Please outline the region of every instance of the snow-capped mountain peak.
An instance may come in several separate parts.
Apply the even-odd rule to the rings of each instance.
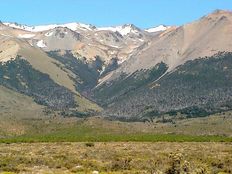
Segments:
[[[78,30],[76,29],[87,30],[91,30],[89,31],[94,30],[97,28],[94,26],[89,24],[77,23],[66,23],[68,24],[59,25],[59,27],[66,27],[74,31]]]
[[[109,30],[108,31],[118,32],[122,35],[124,36],[129,34],[130,33],[137,33],[141,30],[132,24],[125,24],[125,25],[110,27],[104,27],[96,28],[101,31],[102,30],[107,30],[105,31]]]
[[[159,25],[159,26],[152,28],[151,28],[144,30],[150,33],[159,32],[160,31],[164,31],[168,29],[170,27],[163,25]]]
[[[27,31],[34,32],[40,32],[56,28],[57,27],[66,27],[74,31],[79,30],[77,29],[82,30],[94,30],[96,27],[89,24],[77,23],[73,22],[75,23],[58,24],[43,25],[37,26],[30,26],[14,23],[10,23],[6,22],[8,23],[3,23],[4,25],[15,28],[20,29]]]
[[[136,34],[140,32],[142,30],[132,24],[127,24],[118,26],[106,27],[101,27],[97,28],[94,26],[90,24],[79,23],[77,22],[62,24],[51,24],[47,25],[31,26],[15,23],[4,22],[3,24],[10,27],[19,29],[31,32],[41,32],[53,29],[59,27],[65,27],[70,29],[74,31],[81,31],[79,30],[86,31],[108,31],[117,32],[121,34],[123,36],[125,36],[131,33]],[[146,29],[147,32],[152,33],[160,31],[164,31],[170,27],[163,25],[159,25],[159,26],[152,28]]]

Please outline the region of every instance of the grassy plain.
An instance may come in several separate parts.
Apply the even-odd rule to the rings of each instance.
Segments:
[[[188,119],[176,119],[175,124],[171,123],[161,123],[157,120],[152,123],[132,122],[111,121],[97,117],[90,118],[86,119],[53,117],[45,117],[41,118],[37,117],[31,118],[20,118],[22,119],[4,117],[1,118],[2,122],[0,124],[1,129],[0,134],[0,142],[10,143],[19,142],[97,142],[118,142],[122,141],[147,142],[157,142],[161,141],[174,142],[232,142],[232,116],[230,116],[228,112],[226,115],[214,115],[209,117]]]
[[[232,119],[231,112],[218,114],[209,117],[188,119],[180,119],[176,118],[174,122],[166,123],[160,123],[159,118],[152,123],[111,121],[98,117],[94,117],[86,119],[70,118],[64,118],[57,116],[29,117],[25,116],[17,117],[9,117],[2,115],[0,125],[0,173],[6,173],[6,172],[27,174],[31,173],[46,174],[50,173],[59,174],[68,173],[93,174],[98,172],[104,174],[141,174],[145,173],[152,174],[173,174],[184,173],[195,174],[214,173],[219,174],[232,173]]]
[[[165,173],[169,174],[174,173],[190,173],[194,174],[207,173],[231,173],[232,169],[232,143],[209,143],[184,142],[180,143],[174,142],[158,142],[154,143],[144,142],[126,142],[74,143],[32,143],[0,144],[0,171],[8,172],[29,174],[30,173],[55,173],[59,174],[63,173],[72,174],[70,173],[91,174],[95,171],[104,174],[117,174],[121,173],[126,174],[142,174]]]

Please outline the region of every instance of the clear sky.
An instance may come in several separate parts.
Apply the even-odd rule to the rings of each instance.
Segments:
[[[149,28],[160,24],[171,25],[180,25],[194,20],[217,9],[232,10],[232,0],[2,0],[0,3],[0,20],[5,21],[16,22],[24,24],[33,25],[56,23],[79,22],[92,24],[98,26],[113,26],[128,23],[132,23],[142,28]]]

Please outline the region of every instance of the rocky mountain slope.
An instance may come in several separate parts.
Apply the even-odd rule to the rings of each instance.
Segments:
[[[27,96],[32,97],[36,103],[68,116],[86,116],[102,111],[106,116],[123,117],[134,119],[152,118],[161,114],[175,114],[179,112],[189,116],[203,116],[215,112],[231,109],[230,103],[231,99],[231,86],[230,82],[231,74],[230,62],[232,49],[231,41],[232,13],[228,11],[218,10],[198,20],[179,27],[161,25],[157,27],[144,30],[130,24],[113,27],[96,27],[92,25],[73,23],[30,27],[14,23],[0,23],[0,85]]]
[[[158,35],[151,40],[149,47],[128,59],[114,74],[113,76],[118,76],[122,73],[130,74],[138,70],[145,69],[149,69],[153,67],[158,63],[163,62],[169,66],[168,71],[172,71],[178,66],[185,63],[186,61],[195,59],[200,57],[211,56],[221,51],[226,51],[230,52],[232,48],[231,45],[231,40],[232,34],[230,29],[232,24],[232,13],[228,11],[217,10],[217,11],[205,16],[198,20],[184,25],[179,27],[171,27]]]
[[[187,110],[189,115],[206,115],[209,113],[232,109],[226,104],[230,103],[231,90],[229,82],[230,75],[231,53],[232,49],[231,45],[232,33],[230,29],[232,22],[232,13],[228,11],[224,11],[218,10],[191,23],[175,28],[170,28],[152,38],[148,47],[127,59],[121,66],[107,75],[100,80],[100,84],[94,89],[95,97],[107,107],[106,115],[112,114],[112,116],[125,117],[151,117],[166,113],[179,111],[180,112]]]
[[[32,46],[39,47],[46,51],[63,50],[72,50],[75,54],[79,54],[87,59],[92,60],[96,56],[100,56],[107,63],[111,59],[117,57],[121,63],[130,56],[133,52],[149,42],[153,31],[148,31],[142,30],[131,24],[127,24],[122,26],[97,28],[91,25],[76,23],[71,23],[60,25],[37,26],[33,27],[26,26],[18,24],[10,23],[4,23],[4,25],[14,29],[15,30],[20,31],[15,34],[16,37],[27,40]],[[157,27],[155,32],[160,32],[165,30],[165,27],[161,27]]]

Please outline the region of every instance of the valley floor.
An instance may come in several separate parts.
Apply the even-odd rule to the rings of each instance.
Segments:
[[[7,173],[21,173],[25,174],[34,173],[46,174],[51,173],[63,174],[80,173],[93,174],[91,173],[114,174],[122,173],[127,174],[141,174],[166,173],[168,174],[181,172],[182,173],[205,173],[232,173],[232,143],[197,143],[191,142],[187,143],[155,142],[157,143],[128,142],[112,143],[30,143],[0,144],[0,172]]]
[[[172,122],[161,123],[159,118],[153,122],[129,122],[111,121],[98,117],[94,117],[85,119],[73,118],[52,117],[48,116],[31,118],[27,117],[13,117],[1,116],[0,129],[0,174],[13,174],[17,173],[24,174],[69,174],[73,173],[86,174],[152,174],[208,174],[219,174],[232,173],[232,119],[231,112],[216,114],[209,117],[186,119],[175,118]]]
[[[231,111],[226,113],[212,115],[208,117],[187,119],[171,118],[173,122],[162,123],[162,118],[158,118],[151,122],[129,122],[111,121],[104,119],[101,117],[94,117],[85,119],[56,117],[56,118],[46,116],[46,117],[19,118],[14,117],[0,116],[1,120],[0,125],[0,143],[43,142],[121,142],[125,141],[148,142],[158,142],[162,141],[171,142],[227,142],[232,142],[232,115]]]

